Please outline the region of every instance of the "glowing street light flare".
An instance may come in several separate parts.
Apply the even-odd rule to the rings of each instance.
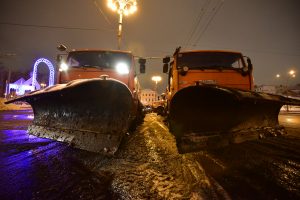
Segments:
[[[294,70],[290,70],[289,73],[291,76],[295,75],[295,71]]]
[[[151,80],[152,78],[152,81],[156,82],[155,83],[155,90],[156,94],[154,95],[157,95],[157,87],[158,81],[159,83],[162,79],[161,76],[152,76]],[[156,97],[155,96],[155,98],[156,98]]]
[[[113,10],[114,11],[118,10],[117,9],[116,3],[115,5],[112,0],[109,0],[107,4],[109,8]]]
[[[159,76],[153,76],[152,79],[152,81],[156,82],[155,83],[155,89],[156,91],[157,87],[158,82],[159,82],[163,79]]]
[[[130,14],[132,14],[137,11],[137,7],[138,6],[134,5],[130,8],[130,11],[129,9]]]
[[[296,71],[292,70],[291,71],[290,69],[289,74],[291,78],[295,78],[296,76]]]
[[[156,84],[162,80],[163,79],[159,76],[153,76],[152,79],[153,82],[154,80]]]
[[[277,73],[276,78],[280,78],[280,74],[278,74]]]

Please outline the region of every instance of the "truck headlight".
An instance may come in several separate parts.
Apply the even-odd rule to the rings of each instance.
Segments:
[[[62,62],[60,65],[59,71],[67,71],[69,67],[65,62]]]
[[[129,74],[129,66],[125,63],[121,62],[123,63],[117,63],[116,68],[117,72],[120,74]]]

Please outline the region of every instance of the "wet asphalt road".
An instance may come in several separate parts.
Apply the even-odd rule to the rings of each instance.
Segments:
[[[72,148],[65,144],[46,139],[37,138],[26,133],[26,129],[32,117],[31,111],[6,111],[0,113],[0,200],[11,199],[300,199],[300,114],[284,114],[279,117],[281,123],[287,127],[288,135],[269,138],[232,145],[218,150],[204,151],[182,155],[178,154],[173,136],[168,131],[161,118],[155,114],[148,114],[143,124],[133,133],[126,136],[116,156],[112,158],[105,157],[92,153]]]

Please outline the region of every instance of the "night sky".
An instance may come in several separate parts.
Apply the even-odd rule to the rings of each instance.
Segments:
[[[296,84],[300,82],[300,0],[294,0],[157,0],[138,0],[138,11],[134,14],[124,18],[122,50],[131,50],[136,56],[161,57],[172,54],[177,46],[182,46],[184,50],[191,49],[212,49],[240,51],[251,58],[254,65],[255,84],[287,84]],[[54,63],[57,52],[56,47],[61,42],[70,48],[117,49],[117,37],[116,39],[118,15],[110,10],[106,5],[106,0],[0,0],[0,53],[16,53],[14,57],[1,57],[0,60],[6,67],[10,67],[15,70],[26,71],[31,70],[35,60],[41,57],[46,57]],[[153,88],[154,84],[151,80],[152,75],[161,75],[164,81],[158,85],[161,92],[166,86],[166,75],[162,73],[162,60],[158,60],[148,60],[146,66],[146,74],[139,75],[140,81],[143,88]],[[296,70],[297,77],[292,80],[288,80],[288,72],[291,68]],[[47,71],[46,67],[42,64],[39,70],[43,72]],[[281,73],[281,80],[274,78],[277,73]]]

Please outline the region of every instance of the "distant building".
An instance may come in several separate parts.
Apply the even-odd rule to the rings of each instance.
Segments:
[[[157,92],[150,89],[144,89],[140,91],[140,95],[141,103],[146,106],[147,105],[153,106],[152,105],[153,102],[158,100],[158,97]]]
[[[270,85],[262,85],[260,86],[256,86],[255,89],[256,92],[260,92],[272,94],[276,94],[276,86]]]

